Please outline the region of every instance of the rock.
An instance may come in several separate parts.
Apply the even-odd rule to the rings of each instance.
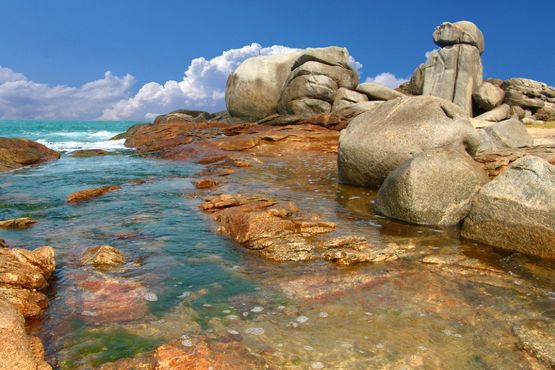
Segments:
[[[374,205],[376,211],[386,216],[407,222],[416,224],[438,226],[450,226],[458,224],[469,213],[472,198],[489,179],[484,171],[467,153],[451,149],[437,149],[431,151],[427,151],[405,162],[388,175],[378,192]]]
[[[322,257],[337,264],[344,266],[367,262],[371,262],[376,263],[396,260],[403,255],[409,250],[414,249],[414,246],[400,246],[394,243],[390,244],[384,248],[380,248],[369,244],[365,237],[347,236],[326,240],[322,245],[323,250]]]
[[[219,185],[221,181],[214,179],[208,178],[204,178],[206,179],[199,179],[193,180],[193,183],[197,189],[211,189],[218,186]]]
[[[526,118],[526,112],[530,113],[532,112],[526,111],[522,108],[518,106],[512,106],[511,108],[514,115],[515,115],[520,119],[522,120],[525,116]]]
[[[0,341],[2,344],[0,347],[0,368],[8,370],[17,369],[25,370],[27,369],[46,370],[52,368],[44,361],[44,351],[41,351],[42,345],[37,337],[29,337],[25,330],[25,321],[23,317],[14,306],[7,302],[0,299]]]
[[[484,81],[477,89],[473,94],[473,98],[477,105],[484,110],[489,111],[493,109],[501,104],[506,93],[499,87],[486,81]]]
[[[546,102],[544,106],[545,107],[540,108],[534,115],[534,116],[537,120],[546,121],[555,121],[555,104],[547,102]]]
[[[54,252],[53,248],[49,247],[41,247],[31,251],[16,248],[10,249],[0,249],[0,286],[8,286],[29,289],[44,289],[48,284],[46,280],[55,269]]]
[[[459,44],[466,44],[474,46],[479,50],[481,55],[484,51],[484,38],[482,33],[478,27],[474,23],[467,21],[460,21],[454,23],[446,22],[437,27],[436,28],[433,33],[433,40],[436,45],[443,47]]]
[[[5,287],[0,287],[0,300],[4,300],[14,305],[25,318],[35,318],[40,317],[43,311],[48,305],[48,299],[46,295],[38,291],[27,289],[23,289],[17,286],[9,286]]]
[[[503,85],[504,81],[500,79],[496,78],[487,78],[485,81],[494,85],[500,88],[503,88]]]
[[[277,113],[277,106],[284,84],[288,77],[298,57],[302,55],[299,51],[291,53],[250,58],[241,63],[237,69],[231,73],[227,80],[226,91],[226,103],[227,109],[232,116],[254,121],[258,120],[273,114]]]
[[[507,104],[517,106],[524,108],[538,109],[543,107],[545,104],[545,102],[539,98],[531,98],[527,96],[521,92],[512,90],[508,88],[505,92],[505,97],[504,102]]]
[[[472,94],[482,83],[482,73],[483,69],[479,51],[476,47],[466,44],[458,44],[456,45],[448,46],[431,53],[427,61],[422,68],[423,78],[422,94],[436,96],[453,102],[463,108],[468,115],[472,116],[473,111],[472,106]]]
[[[104,267],[117,266],[123,264],[125,260],[124,254],[118,249],[108,245],[104,245],[87,248],[87,249],[82,256],[80,261],[81,265],[92,265],[98,267]]]
[[[505,171],[483,187],[473,200],[471,212],[465,220],[462,230],[462,237],[502,248],[546,258],[555,258],[555,194],[553,190],[555,186],[555,167],[539,157],[525,156],[512,163]]]
[[[497,107],[490,111],[484,113],[474,118],[478,120],[493,122],[499,122],[511,118],[513,111],[509,105],[505,104]]]
[[[83,157],[87,157],[100,156],[108,154],[108,151],[100,149],[88,149],[86,150],[78,150],[74,151],[71,153],[71,157],[76,157],[80,158]]]
[[[4,239],[1,239],[0,237],[0,248],[8,248],[8,246]]]
[[[74,204],[86,201],[91,199],[97,197],[101,196],[109,192],[120,190],[122,186],[116,185],[110,186],[104,186],[96,188],[83,190],[70,194],[67,198],[67,203]]]
[[[432,96],[419,96],[392,100],[383,103],[373,110],[359,115],[353,119],[347,128],[340,133],[338,157],[338,175],[341,183],[365,187],[378,188],[389,174],[402,163],[424,151],[445,146],[451,146],[474,154],[480,143],[480,138],[470,122],[465,117],[465,111],[452,103]]]
[[[24,217],[20,218],[0,221],[0,228],[21,229],[29,228],[31,226],[36,223],[36,221],[29,217]]]
[[[288,102],[289,111],[293,112],[293,114],[299,115],[304,117],[308,117],[319,114],[328,113],[332,111],[332,106],[330,103],[320,99],[303,98],[301,99],[293,100]]]
[[[555,368],[555,326],[550,322],[543,322],[539,321],[535,322],[530,320],[530,321],[515,325],[512,329],[514,335],[518,338],[520,347],[543,362],[548,366]]]
[[[544,83],[528,79],[520,78],[512,78],[503,82],[503,88],[505,91],[505,103],[514,106],[536,110],[544,107],[545,103],[555,96],[555,88],[549,86]]]
[[[543,121],[534,119],[530,117],[526,117],[522,119],[522,123],[526,125],[542,125],[546,123]]]
[[[60,158],[60,153],[50,149],[43,145],[26,139],[4,138],[0,138],[0,172],[8,171],[31,165],[36,165],[48,161]]]
[[[345,88],[339,88],[335,96],[334,103],[333,101],[332,111],[336,111],[342,109],[355,105],[356,103],[368,101],[368,97],[364,94],[359,93],[355,91]]]
[[[399,92],[387,87],[374,83],[362,83],[357,86],[356,90],[367,95],[370,100],[381,100],[386,101],[406,96]]]
[[[515,118],[510,119],[492,124],[482,129],[491,139],[493,145],[493,149],[504,148],[515,148],[529,146],[533,145],[533,139],[522,122]]]
[[[534,146],[532,147],[496,149],[491,151],[485,151],[477,154],[474,158],[474,160],[480,163],[488,173],[490,178],[494,178],[500,174],[515,161],[523,157],[531,155],[539,157],[551,164],[555,165],[555,146]]]

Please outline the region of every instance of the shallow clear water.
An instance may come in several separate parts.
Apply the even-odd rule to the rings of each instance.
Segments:
[[[32,248],[47,244],[55,247],[58,266],[49,293],[51,300],[46,317],[33,328],[45,341],[48,358],[55,366],[66,369],[94,367],[106,362],[152,350],[159,345],[186,335],[193,345],[206,338],[230,338],[277,368],[413,368],[422,369],[529,368],[526,357],[517,348],[511,327],[529,319],[554,320],[555,269],[552,263],[494,250],[488,247],[461,242],[455,229],[441,230],[406,225],[375,216],[369,209],[374,194],[366,190],[336,185],[334,159],[332,155],[281,160],[262,158],[262,164],[240,172],[221,191],[266,195],[295,202],[304,212],[338,223],[337,235],[362,235],[377,246],[392,242],[415,244],[415,255],[389,263],[340,268],[324,262],[274,264],[216,234],[214,224],[196,208],[205,193],[195,191],[190,182],[200,165],[135,157],[130,151],[115,151],[113,155],[77,159],[64,154],[57,162],[0,175],[0,219],[31,216],[40,222],[28,230],[0,232],[10,246]],[[11,134],[21,136],[33,131],[54,146],[68,141],[60,132],[82,138],[84,145],[91,148],[105,140],[101,135],[93,139],[95,130],[116,133],[132,123],[59,123],[63,130],[52,133],[53,127],[38,126],[12,125]],[[127,261],[123,267],[105,272],[79,267],[79,257],[87,246],[110,244],[124,251]],[[430,254],[453,254],[475,259],[491,270],[460,270],[424,265],[419,257]],[[73,207],[64,202],[67,195],[79,189],[120,183],[123,189]],[[0,137],[10,131],[0,122]],[[142,184],[129,181],[138,179],[147,180]]]

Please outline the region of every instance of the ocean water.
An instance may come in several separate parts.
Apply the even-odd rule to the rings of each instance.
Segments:
[[[203,343],[219,343],[225,349],[228,344],[245,350],[227,354],[241,357],[245,353],[263,358],[272,368],[425,369],[521,369],[530,367],[511,333],[513,328],[529,320],[555,320],[555,263],[512,254],[459,240],[457,232],[407,225],[376,216],[369,209],[374,194],[366,190],[337,185],[334,154],[286,160],[263,158],[263,164],[238,173],[221,190],[229,193],[260,194],[296,203],[302,211],[337,223],[338,234],[365,236],[371,244],[410,243],[416,246],[416,256],[382,264],[367,264],[345,268],[322,262],[294,263],[273,263],[219,235],[211,219],[197,209],[206,192],[198,192],[190,183],[202,166],[184,161],[168,161],[141,157],[110,138],[132,126],[132,122],[29,121],[0,121],[0,136],[33,138],[63,153],[60,159],[38,166],[0,174],[0,219],[30,216],[39,222],[27,230],[0,230],[0,236],[10,246],[30,249],[47,244],[56,249],[57,268],[47,292],[50,302],[44,318],[30,326],[44,341],[48,360],[57,369],[91,369],[111,361],[151,352],[159,345],[172,341],[190,350]],[[125,253],[126,265],[111,270],[97,270],[79,265],[80,256],[88,246],[112,245]],[[479,273],[445,269],[420,263],[419,255],[433,254],[460,255],[480,265]],[[66,198],[71,192],[115,183],[123,188],[80,205],[67,205]],[[72,158],[71,150],[95,148],[110,150],[111,155],[85,158]],[[233,368],[247,368],[239,363]]]

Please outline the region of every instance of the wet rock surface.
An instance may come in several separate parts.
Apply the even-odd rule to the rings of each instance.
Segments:
[[[41,144],[25,139],[0,138],[0,172],[8,171],[27,166],[36,165],[52,160],[58,159],[60,155],[57,151],[52,150]]]
[[[13,229],[25,229],[31,227],[34,223],[35,225],[36,221],[29,217],[23,217],[21,218],[14,219],[8,220],[4,220],[0,221],[0,228]]]
[[[82,265],[90,265],[98,267],[108,267],[121,265],[125,262],[125,258],[123,253],[118,249],[108,245],[104,245],[102,246],[98,246],[87,248],[83,254],[80,261]]]
[[[543,321],[531,322],[527,321],[513,327],[513,332],[517,337],[519,341],[519,346],[540,360],[548,366],[555,367],[555,327],[551,321],[551,323]]]
[[[76,204],[87,201],[94,198],[99,197],[107,193],[122,189],[120,185],[110,185],[91,189],[87,189],[83,190],[70,194],[67,198],[67,203],[72,204]]]

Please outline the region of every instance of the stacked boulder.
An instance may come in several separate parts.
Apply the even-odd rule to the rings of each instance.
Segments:
[[[385,101],[404,96],[404,94],[389,88],[370,83],[358,84],[358,73],[350,66],[348,49],[337,47],[327,47],[325,48],[311,48],[285,54],[250,58],[243,62],[228,78],[226,89],[226,105],[230,114],[234,117],[252,121],[259,121],[277,114],[308,118],[315,115],[333,112],[358,105],[364,110],[374,106],[362,104],[368,101]]]
[[[473,115],[473,94],[482,84],[482,74],[483,70],[481,56],[484,51],[484,41],[483,34],[474,23],[466,21],[452,23],[444,23],[437,27],[433,33],[433,41],[442,48],[430,53],[427,61],[416,69],[411,79],[409,86],[410,92],[416,95],[432,95],[453,102],[463,108],[468,115]]]

